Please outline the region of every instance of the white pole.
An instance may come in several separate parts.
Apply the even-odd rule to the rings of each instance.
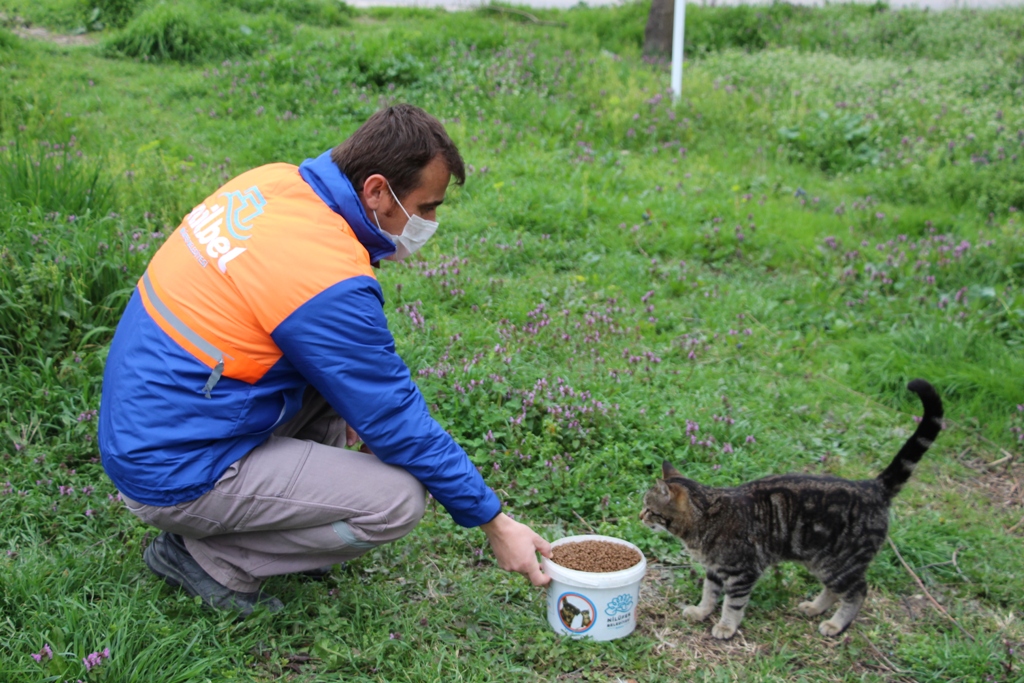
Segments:
[[[671,70],[671,87],[674,101],[678,102],[681,96],[682,89],[683,53],[685,22],[685,0],[675,0],[673,19],[672,69]]]

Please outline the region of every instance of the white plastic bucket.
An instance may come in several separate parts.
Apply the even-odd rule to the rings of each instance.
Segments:
[[[575,638],[591,638],[600,642],[626,637],[635,630],[640,583],[646,571],[646,560],[640,550],[632,544],[617,538],[599,535],[579,535],[560,539],[552,543],[552,547],[582,541],[605,541],[626,546],[635,550],[642,558],[637,565],[621,571],[602,573],[573,570],[561,566],[546,558],[542,558],[542,569],[552,579],[547,588],[548,622],[556,632]]]

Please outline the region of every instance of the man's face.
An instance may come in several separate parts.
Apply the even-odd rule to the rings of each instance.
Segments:
[[[438,156],[431,160],[422,170],[419,185],[404,197],[399,197],[406,212],[417,215],[429,221],[435,221],[437,207],[443,203],[450,180],[450,174],[442,157]],[[384,176],[375,174],[365,180],[362,199],[369,215],[374,210],[382,230],[390,234],[401,234],[408,219],[406,214],[394,199]]]

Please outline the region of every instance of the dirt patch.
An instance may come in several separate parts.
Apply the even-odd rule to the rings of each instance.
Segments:
[[[85,46],[97,44],[98,40],[89,34],[72,35],[66,34],[56,34],[51,32],[47,29],[40,27],[32,27],[21,29],[13,29],[14,34],[24,38],[44,41],[63,46]]]
[[[746,639],[742,630],[730,641],[719,641],[711,638],[707,624],[692,624],[682,618],[682,608],[700,594],[697,586],[681,590],[674,586],[677,573],[692,578],[697,576],[690,568],[658,565],[649,563],[647,573],[641,584],[636,631],[656,641],[652,651],[671,665],[672,670],[678,674],[709,670],[717,666],[735,666],[737,662],[751,660],[760,653],[769,651],[769,646],[760,646]]]
[[[990,462],[977,457],[968,450],[957,458],[961,464],[973,471],[974,476],[965,480],[949,480],[948,483],[966,494],[979,494],[993,506],[1004,511],[1015,512],[1019,515],[1024,509],[1024,459],[1017,455],[1003,455],[1000,459]],[[1020,516],[1021,520],[1005,529],[1010,533],[1024,533],[1024,516]]]
[[[97,44],[98,39],[92,35],[87,33],[75,34],[61,34],[52,32],[44,27],[31,25],[27,20],[18,16],[9,17],[3,13],[0,13],[0,26],[6,27],[19,37],[32,40],[40,40],[63,46],[85,46]]]
[[[749,610],[736,636],[728,641],[719,641],[710,636],[711,625],[721,614],[721,602],[707,622],[693,623],[682,617],[682,609],[701,598],[701,574],[688,566],[668,566],[649,561],[647,574],[642,582],[636,632],[655,641],[653,650],[679,678],[719,666],[733,669],[746,667],[758,658],[784,657],[791,671],[816,671],[818,681],[847,681],[844,672],[881,681],[906,682],[915,680],[908,666],[892,653],[906,634],[948,626],[948,622],[923,595],[889,596],[872,590],[853,626],[838,638],[824,638],[817,631],[818,618],[809,619],[795,613],[794,607],[805,597],[793,593],[790,606],[766,610],[755,607]],[[1020,639],[1020,622],[1011,615],[999,623],[997,613],[979,607],[973,616],[1005,636],[1006,642],[1017,643]],[[952,599],[935,590],[936,598],[943,602]],[[765,591],[771,588],[762,585],[756,590]]]
[[[606,573],[624,570],[634,566],[640,562],[641,558],[640,554],[630,547],[617,543],[607,541],[593,540],[561,544],[552,548],[552,560],[559,566],[579,571],[598,573]]]
[[[1017,463],[1010,463],[994,466],[984,464],[978,461],[976,466],[972,466],[979,474],[976,484],[992,502],[1011,508],[1024,508],[1024,489],[1022,489],[1021,482],[1024,478],[1024,465]]]

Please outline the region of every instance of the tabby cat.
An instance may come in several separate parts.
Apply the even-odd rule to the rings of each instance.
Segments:
[[[839,607],[831,618],[821,623],[818,630],[827,637],[841,634],[856,617],[867,593],[865,571],[887,536],[890,504],[942,428],[943,404],[930,383],[917,378],[907,385],[923,402],[924,416],[913,435],[905,443],[892,462],[875,480],[851,481],[835,477],[794,474],[771,476],[733,488],[712,488],[683,477],[667,460],[663,464],[663,478],[645,494],[641,520],[652,529],[667,531],[681,539],[691,556],[706,569],[701,604],[684,608],[684,617],[701,622],[714,612],[718,596],[724,590],[726,596],[721,619],[711,630],[715,639],[731,639],[740,624],[754,584],[767,568],[783,560],[801,563],[825,586],[815,600],[800,603],[797,610],[810,617],[824,613],[838,601]]]

